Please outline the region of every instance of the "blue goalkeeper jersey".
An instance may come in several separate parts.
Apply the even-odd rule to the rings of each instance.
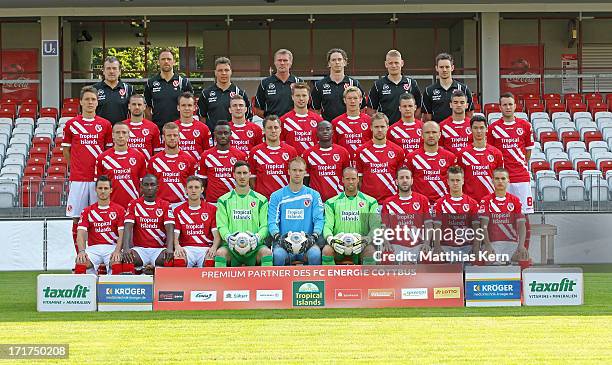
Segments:
[[[297,192],[292,192],[289,186],[285,186],[271,194],[268,212],[268,226],[270,235],[274,236],[277,232],[283,235],[290,231],[300,231],[309,234],[316,233],[321,235],[324,227],[324,206],[319,193],[311,188],[304,186]]]

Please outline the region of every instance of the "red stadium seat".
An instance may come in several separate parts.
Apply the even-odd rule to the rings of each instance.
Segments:
[[[595,117],[595,113],[604,111],[608,111],[608,107],[605,103],[601,102],[593,102],[595,103],[590,103],[588,106],[589,110],[593,116],[593,118]]]
[[[48,145],[46,146],[34,146],[30,149],[29,156],[32,157],[37,157],[42,159],[46,159],[48,157],[49,153],[49,149]]]
[[[13,110],[6,108],[0,108],[0,118],[7,118],[14,119],[15,117],[15,113]]]
[[[63,141],[63,137],[58,137],[60,136],[56,137],[55,136],[54,142],[54,146],[56,147],[61,146],[61,145]]]
[[[583,94],[584,101],[588,103],[588,101],[592,100],[600,102],[604,101],[602,96],[601,93],[597,92],[594,93],[589,93]]]
[[[34,147],[49,147],[52,141],[51,140],[49,137],[34,137],[32,141]]]
[[[566,160],[558,160],[560,161],[556,161],[553,165],[553,169],[557,175],[561,171],[568,170],[572,170],[573,168],[572,164],[570,161]]]
[[[61,146],[57,145],[53,148],[52,153],[52,157],[63,157],[63,150]]]
[[[476,102],[473,103],[474,111],[476,113],[481,113],[482,107],[481,109],[481,105]]]
[[[78,108],[70,107],[63,107],[61,111],[61,117],[73,117],[77,116],[78,112]]]
[[[516,112],[523,112],[524,110],[524,104],[522,103],[518,103],[518,102],[514,105],[516,106],[515,111]]]
[[[43,204],[45,206],[61,206],[61,198],[64,187],[53,184],[46,183],[42,190]]]
[[[40,188],[40,178],[36,179],[28,180],[23,181],[23,184],[21,192],[21,203],[23,207],[33,207],[37,206],[38,199]]]
[[[565,103],[566,103],[574,102],[572,103],[583,102],[582,95],[575,93],[569,93],[571,94],[566,94],[564,95],[564,99]]]
[[[584,141],[588,149],[590,142],[595,141],[600,141],[602,140],[602,136],[601,132],[597,131],[587,131],[589,132],[585,132],[583,141]]]
[[[57,119],[58,115],[58,111],[57,108],[47,107],[45,107],[40,110],[40,117],[50,117],[56,119]]]
[[[1,109],[7,109],[11,111],[12,111],[13,115],[16,115],[17,111],[17,104],[13,103],[1,103],[0,106]]]
[[[484,111],[485,115],[488,115],[490,113],[495,112],[499,112],[500,108],[498,103],[488,103],[484,105]]]
[[[566,107],[565,104],[559,102],[553,101],[554,102],[547,103],[546,108],[548,113],[552,115],[552,113],[558,112],[562,112],[566,111]]]
[[[525,109],[526,109],[528,113],[540,112],[544,112],[546,110],[545,109],[544,105],[540,102],[526,101],[525,105]]]
[[[64,98],[63,100],[63,104],[69,103],[73,103],[79,104],[80,100],[78,97],[71,97],[69,98]]]
[[[578,131],[564,131],[566,132],[562,132],[561,137],[563,143],[566,148],[567,143],[571,141],[579,141],[580,139],[580,135]]]
[[[60,177],[64,178],[66,175],[67,169],[65,165],[53,165],[49,167],[48,174],[49,177]]]
[[[44,176],[44,171],[45,173],[44,167],[38,166],[27,166],[24,171],[24,176],[31,176],[41,178]]]
[[[602,175],[605,176],[607,172],[612,170],[612,160],[604,160],[606,161],[601,161],[600,164],[599,168],[602,172]]]
[[[36,109],[29,107],[20,107],[19,112],[19,117],[26,118],[31,118],[36,119],[37,117],[37,109]]]
[[[22,103],[29,104],[36,104],[38,107],[39,103],[38,99],[34,98],[26,98],[22,100]]]
[[[558,136],[556,132],[552,131],[542,131],[544,132],[540,132],[539,137],[538,139],[542,146],[547,142],[555,141],[559,141]]]
[[[577,103],[571,102],[567,104],[568,112],[572,115],[577,112],[586,112],[587,110],[587,105],[581,102],[575,102]]]
[[[556,93],[546,93],[548,94],[544,94],[543,98],[545,102],[561,103],[561,95]]]
[[[587,170],[595,170],[596,168],[596,164],[594,161],[590,160],[585,160],[587,161],[581,161],[577,162],[576,170],[580,173],[581,177],[583,173],[583,172]]]
[[[66,166],[67,164],[67,162],[65,158],[63,157],[52,157],[50,161],[50,166]]]
[[[37,166],[42,167],[46,166],[47,161],[46,158],[32,157],[30,157],[27,162],[26,166]]]
[[[545,161],[536,161],[531,164],[532,171],[535,175],[537,172],[537,171],[546,170],[550,170],[550,166],[549,162]]]
[[[33,103],[25,100],[21,103],[20,108],[32,108],[36,110],[38,110],[38,103]]]

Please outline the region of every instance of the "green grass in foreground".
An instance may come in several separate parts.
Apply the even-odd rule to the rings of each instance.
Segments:
[[[237,363],[374,363],[451,363],[540,364],[544,363],[589,364],[609,363],[612,356],[612,284],[612,272],[606,268],[585,272],[585,305],[577,307],[461,308],[324,309],[151,312],[127,313],[37,313],[35,299],[36,273],[13,272],[0,274],[0,343],[70,343],[70,360],[36,360],[35,363],[177,363],[190,364],[219,361]],[[20,360],[5,363],[34,363],[30,361]]]

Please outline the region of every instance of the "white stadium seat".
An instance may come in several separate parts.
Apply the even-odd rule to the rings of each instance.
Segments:
[[[530,119],[532,123],[536,119],[543,119],[550,120],[549,114],[545,112],[534,112],[530,114]]]
[[[17,196],[17,185],[11,181],[4,180],[0,180],[0,208],[10,208],[14,206],[15,197]]]
[[[578,171],[574,170],[564,170],[559,172],[558,177],[561,184],[562,188],[564,188],[564,184],[572,180],[580,180],[580,176]]]
[[[563,152],[564,151],[564,147],[562,142],[556,141],[548,141],[550,142],[545,142],[543,148],[544,153],[546,154],[553,151],[559,151]]]
[[[593,120],[592,116],[590,112],[575,112],[573,115],[573,120],[576,121],[578,120],[576,119],[586,119]]]
[[[563,190],[564,198],[566,201],[579,202],[585,200],[585,186],[583,181],[577,179],[575,180],[570,180],[563,184]]]
[[[586,190],[589,201],[604,201],[608,200],[609,191],[608,188],[608,184],[605,179],[601,178],[602,179],[594,179],[590,181],[585,181]]]
[[[33,129],[35,122],[34,124],[34,120],[35,119],[27,117],[29,118],[19,118],[15,119],[15,126],[24,125],[30,125]]]
[[[612,120],[612,112],[606,111],[602,111],[600,112],[596,112],[595,115],[595,119],[596,121],[600,119],[601,118],[611,118]]]
[[[564,152],[554,151],[549,154],[547,154],[547,159],[551,166],[553,166],[555,162],[562,161],[569,161],[569,157],[567,153]]]
[[[545,179],[539,186],[539,191],[542,201],[547,202],[557,202],[561,200],[561,186],[558,180],[551,179]]]
[[[46,125],[50,125],[54,127],[55,127],[56,123],[56,122],[55,118],[49,117],[40,117],[42,118],[38,118],[36,125],[39,126]]]
[[[527,113],[523,112],[515,112],[515,117],[518,118],[523,119],[529,121],[529,117],[528,117]]]
[[[571,117],[569,113],[567,112],[556,112],[552,113],[552,119],[553,121],[556,119],[566,119],[571,120]]]
[[[570,160],[571,160],[573,167],[576,168],[576,164],[580,161],[590,161],[591,159],[591,155],[587,152],[578,152],[572,156]]]

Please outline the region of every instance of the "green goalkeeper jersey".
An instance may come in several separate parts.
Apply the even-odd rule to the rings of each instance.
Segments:
[[[359,191],[356,196],[352,197],[347,196],[343,193],[329,199],[325,202],[325,223],[323,232],[324,238],[341,233],[357,233],[363,236],[371,236],[374,229],[381,227],[381,222],[376,199]]]
[[[264,239],[268,236],[267,220],[268,212],[268,200],[262,195],[252,190],[244,195],[239,195],[234,189],[218,198],[217,205],[216,220],[219,233],[223,241],[227,242],[227,237],[236,232],[250,232],[259,235],[260,241]]]

